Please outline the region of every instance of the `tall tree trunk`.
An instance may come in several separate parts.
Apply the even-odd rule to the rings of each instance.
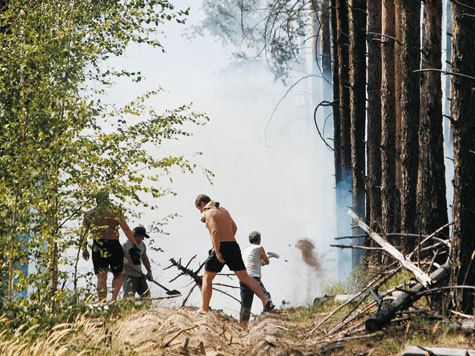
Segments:
[[[421,92],[420,115],[418,185],[417,187],[418,215],[420,219],[420,229],[423,234],[429,234],[448,222],[445,180],[445,170],[443,150],[442,109],[441,71],[441,40],[442,0],[426,0],[424,6],[422,57]],[[440,256],[440,262],[444,261],[446,256]],[[448,235],[448,231],[446,230],[442,233]]]
[[[339,97],[340,119],[340,143],[341,151],[343,180],[351,180],[351,137],[350,130],[351,126],[350,107],[350,93],[349,70],[349,36],[348,13],[348,6],[346,0],[337,0],[337,11],[338,33],[337,31],[339,70]]]
[[[396,118],[395,117],[395,100],[394,77],[395,73],[394,62],[394,42],[395,30],[394,7],[394,0],[383,0],[382,11],[382,51],[381,55],[382,61],[382,91],[381,96],[382,100],[381,105],[382,130],[381,149],[382,173],[381,193],[382,205],[382,228],[385,233],[396,232],[396,226],[395,219],[396,211],[395,162]]]
[[[474,93],[475,83],[475,12],[473,7],[465,6],[458,2],[452,2],[452,13],[453,39],[452,46],[452,71],[455,75],[451,76],[452,113],[453,123],[454,161],[455,172],[454,177],[454,201],[453,208],[455,253],[457,257],[458,271],[458,283],[464,285],[475,286],[475,263],[474,259],[475,243],[475,124],[474,116],[475,110],[475,97]],[[474,291],[466,289],[460,292],[461,310],[466,313],[474,313]],[[472,78],[464,77],[458,74],[468,75]]]
[[[332,110],[333,108],[334,147],[334,156],[335,176],[335,180],[337,187],[341,179],[341,165],[340,124],[339,97],[339,70],[338,47],[338,38],[337,31],[338,33],[337,17],[336,0],[331,0],[330,12],[331,16],[331,47],[332,69],[332,79],[333,101]]]
[[[351,121],[350,115],[349,70],[349,37],[348,14],[348,5],[346,0],[336,0],[337,18],[337,44],[338,66],[339,104],[340,140],[341,175],[336,187],[337,201],[337,233],[344,235],[350,234],[351,221],[346,214],[346,210],[351,204],[352,197],[351,192],[352,187],[351,166],[351,137],[350,133]],[[339,279],[345,278],[351,270],[351,252],[339,251]]]
[[[321,37],[322,59],[323,82],[324,88],[324,97],[326,96],[326,92],[330,89],[331,82],[332,68],[331,61],[332,63],[331,50],[331,44],[330,21],[330,11],[329,7],[330,5],[329,0],[322,0],[321,9]]]
[[[365,130],[366,92],[366,0],[350,0],[351,17],[350,18],[350,80],[351,84],[350,99],[351,133],[352,184],[352,191],[353,209],[358,216],[365,217],[365,186],[364,182],[365,168]],[[362,261],[363,255],[362,250],[357,249],[353,249],[353,267],[360,265]],[[353,243],[361,246],[364,242],[364,238],[356,238]],[[354,234],[360,234],[363,232],[358,229],[353,229]]]
[[[331,40],[330,17],[330,0],[321,0],[320,24],[321,24],[320,30],[321,34],[321,62],[323,79],[322,82],[322,96],[324,101],[332,101],[332,67]],[[324,106],[323,110],[324,114],[324,132],[328,129],[333,132],[333,123],[331,122],[327,125],[328,118],[331,117],[331,108],[328,106]],[[319,42],[314,44],[318,46]]]
[[[381,145],[381,47],[380,43],[381,23],[381,0],[368,0],[368,72],[368,79],[367,94],[368,98],[367,111],[367,172],[369,189],[367,206],[369,222],[369,226],[374,230],[379,231],[381,222],[381,153],[380,149]]]
[[[401,109],[400,105],[401,95],[401,86],[402,82],[401,75],[402,70],[401,63],[401,49],[402,27],[400,11],[400,0],[394,0],[395,40],[394,45],[394,63],[395,69],[394,82],[395,104],[395,126],[396,130],[395,155],[395,187],[397,199],[395,201],[395,214],[394,218],[396,229],[400,232],[400,219],[401,203],[400,199],[402,182],[402,168],[400,159],[401,145]],[[401,238],[398,236],[392,239],[395,246],[401,246]]]
[[[409,0],[400,0],[401,27],[401,49],[400,53],[401,65],[401,97],[400,101],[401,111],[401,151],[400,155],[401,167],[401,233],[416,233],[416,199],[418,156],[418,141],[420,93],[420,74],[416,72],[420,67],[420,16],[421,6],[419,1]],[[406,239],[403,244],[406,252],[413,250],[414,244],[413,239]]]

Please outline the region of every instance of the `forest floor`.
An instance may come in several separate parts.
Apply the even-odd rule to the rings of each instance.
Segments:
[[[330,312],[319,312],[314,308],[302,308],[278,310],[261,314],[247,325],[239,322],[220,311],[212,311],[207,314],[198,314],[194,308],[162,308],[158,307],[133,314],[115,324],[112,333],[118,338],[125,341],[138,355],[254,355],[258,356],[271,355],[360,355],[375,356],[400,355],[407,345],[412,345],[430,347],[434,346],[464,349],[475,349],[475,334],[457,331],[452,322],[436,319],[428,315],[419,315],[414,318],[395,321],[382,331],[368,335],[361,326],[361,321],[354,324],[353,331],[340,334],[328,335],[329,331],[340,322],[339,318],[345,311],[328,320],[324,327],[313,332],[314,327]]]
[[[364,328],[364,320],[376,311],[370,303],[355,313],[355,306],[349,304],[338,310],[339,305],[332,301],[308,307],[281,309],[259,315],[248,323],[241,323],[218,309],[205,314],[197,313],[197,309],[192,307],[166,307],[158,305],[142,305],[140,310],[120,310],[120,305],[109,304],[119,313],[109,313],[107,318],[99,314],[81,315],[75,322],[57,325],[53,330],[42,334],[38,337],[28,338],[29,330],[17,330],[16,337],[0,340],[0,354],[5,355],[147,355],[187,355],[228,356],[232,355],[283,356],[338,355],[381,356],[399,355],[409,345],[428,347],[443,347],[467,350],[475,350],[475,332],[461,331],[455,318],[448,320],[426,311],[427,306],[424,302],[414,305],[408,313],[400,315],[381,331],[369,335]]]

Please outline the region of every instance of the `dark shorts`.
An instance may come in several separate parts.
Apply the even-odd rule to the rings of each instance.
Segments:
[[[124,255],[122,247],[119,240],[98,239],[94,241],[92,249],[92,258],[94,269],[95,274],[106,272],[110,271],[115,274],[122,272],[123,268],[123,263]]]
[[[129,274],[124,273],[123,284],[123,289],[124,297],[134,297],[136,292],[141,296],[149,296],[150,294],[148,285],[145,277],[143,276],[136,277],[128,275]]]
[[[226,264],[231,271],[238,271],[246,269],[243,261],[240,248],[236,241],[225,241],[220,243],[220,251],[225,263],[219,262],[214,251],[210,255],[205,262],[205,270],[211,272],[220,272]]]

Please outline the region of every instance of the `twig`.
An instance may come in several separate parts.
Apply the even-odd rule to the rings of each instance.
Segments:
[[[149,300],[151,301],[154,300],[162,300],[176,298],[182,296],[180,295],[170,295],[172,296],[158,297],[147,297],[141,298],[137,301]]]
[[[165,343],[160,347],[164,348],[168,347],[173,340],[177,338],[180,334],[186,331],[191,330],[197,327],[198,327],[198,325],[194,325],[194,326],[183,329],[177,332],[168,342]]]
[[[238,302],[241,306],[242,304],[242,302],[238,299],[226,292],[216,288],[213,288],[213,290],[217,291],[225,295],[226,295],[231,298]]]
[[[366,250],[371,250],[380,251],[384,251],[384,249],[379,247],[369,247],[354,245],[346,245],[334,244],[330,244],[331,247],[344,248],[348,248]]]
[[[457,311],[451,310],[450,311],[450,312],[456,315],[460,316],[464,318],[471,319],[473,319],[473,316],[465,314],[462,313]]]
[[[192,288],[190,290],[185,298],[182,303],[182,307],[184,307],[188,299],[193,291],[197,285],[198,284],[194,284]]]
[[[471,76],[461,73],[457,73],[449,71],[442,70],[435,68],[428,68],[426,69],[421,69],[412,71],[415,72],[439,72],[446,75],[452,75],[466,78],[470,79],[475,80],[475,77]]]
[[[239,286],[235,286],[221,283],[213,283],[214,286],[221,286],[230,288],[239,289],[241,288]]]

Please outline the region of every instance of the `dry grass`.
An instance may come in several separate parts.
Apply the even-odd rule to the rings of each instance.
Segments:
[[[326,306],[291,308],[260,315],[248,325],[242,324],[220,311],[214,311],[207,314],[197,314],[195,308],[175,308],[157,307],[131,313],[116,320],[100,322],[84,316],[78,317],[73,323],[57,325],[50,333],[38,335],[37,325],[27,330],[20,328],[13,335],[9,335],[4,331],[0,333],[0,355],[7,355],[171,355],[250,355],[257,356],[285,354],[286,350],[297,349],[306,355],[360,355],[383,356],[398,355],[408,345],[475,348],[475,336],[471,334],[464,334],[454,329],[454,323],[444,320],[435,320],[428,314],[417,314],[411,318],[393,322],[384,330],[368,337],[361,326],[365,319],[364,315],[350,323],[346,331],[329,335],[329,331],[340,323],[345,311],[336,314],[309,338],[309,333],[318,322],[328,315],[328,311],[334,304]],[[0,318],[0,325],[6,325],[6,320]],[[374,308],[367,313],[374,313]]]

